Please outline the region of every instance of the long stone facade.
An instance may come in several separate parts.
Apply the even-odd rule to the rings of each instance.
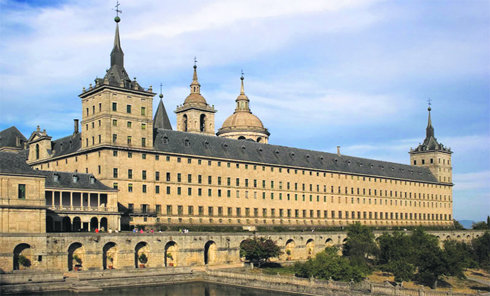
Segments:
[[[110,234],[82,233],[20,234],[14,234],[4,233],[0,234],[1,243],[0,248],[0,271],[9,272],[16,269],[45,270],[61,271],[119,269],[147,268],[215,265],[239,263],[243,261],[239,254],[240,243],[244,240],[255,236],[268,237],[275,241],[280,246],[283,253],[279,259],[283,261],[294,260],[304,260],[323,250],[327,246],[341,246],[347,236],[347,232],[326,232],[320,233],[308,232],[260,233],[173,233],[114,233]],[[441,242],[450,239],[467,242],[482,235],[484,231],[430,231],[429,233],[438,237]],[[18,259],[21,254],[30,261],[30,268],[19,265]],[[140,259],[142,253],[148,259],[143,263]],[[376,237],[383,232],[375,232]]]

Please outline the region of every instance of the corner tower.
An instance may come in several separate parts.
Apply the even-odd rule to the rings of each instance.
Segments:
[[[151,86],[146,90],[138,84],[135,77],[132,81],[124,68],[124,54],[122,50],[119,33],[119,26],[120,18],[115,16],[116,27],[113,47],[110,57],[110,67],[103,78],[95,78],[95,86],[90,85],[88,89],[83,88],[83,92],[79,96],[82,101],[82,115],[81,128],[82,150],[102,145],[108,145],[141,148],[153,148],[153,135],[152,104],[154,95]]]
[[[214,135],[215,126],[214,115],[216,111],[213,106],[208,105],[204,97],[200,93],[200,85],[198,81],[196,59],[194,65],[193,79],[190,85],[190,93],[184,101],[183,105],[177,106],[175,112],[177,116],[177,130],[187,132],[200,133]]]
[[[410,149],[410,161],[411,165],[428,167],[439,182],[446,183],[452,183],[452,175],[451,156],[452,152],[450,148],[445,147],[442,143],[438,143],[434,135],[434,129],[431,120],[431,108],[429,102],[428,113],[428,122],[426,130],[426,137],[423,143],[414,149]]]
[[[220,129],[218,130],[217,135],[222,137],[243,140],[252,140],[256,142],[268,143],[268,138],[270,134],[266,128],[265,129],[260,119],[251,112],[249,105],[250,100],[249,100],[244,91],[244,78],[242,72],[241,81],[241,90],[239,95],[236,100],[236,108],[233,114],[226,119]]]

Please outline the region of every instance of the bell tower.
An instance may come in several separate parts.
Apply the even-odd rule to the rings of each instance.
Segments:
[[[411,165],[418,166],[428,167],[440,183],[452,183],[452,175],[451,154],[453,153],[450,148],[445,147],[443,144],[438,142],[434,135],[434,128],[431,119],[431,105],[429,101],[428,114],[428,123],[426,129],[426,137],[423,143],[414,149],[410,149],[410,161]]]
[[[217,112],[213,106],[208,105],[205,99],[200,92],[200,86],[197,75],[197,60],[194,58],[194,66],[193,79],[190,85],[190,93],[185,100],[183,105],[177,106],[175,112],[177,116],[177,130],[186,132],[201,133],[210,135],[214,135],[215,126],[214,115]]]

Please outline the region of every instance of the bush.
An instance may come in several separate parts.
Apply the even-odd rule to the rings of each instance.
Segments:
[[[264,263],[267,262],[270,258],[277,257],[282,253],[276,243],[270,239],[266,239],[262,237],[261,238],[245,239],[240,245],[240,256],[251,262],[259,267]]]

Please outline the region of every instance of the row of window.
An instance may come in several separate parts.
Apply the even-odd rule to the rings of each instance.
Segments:
[[[116,102],[112,102],[112,111],[118,112],[118,103]],[[132,112],[132,105],[128,104],[126,106],[126,112],[127,114],[131,114]],[[140,112],[141,115],[144,116],[146,115],[146,107],[141,107]],[[94,115],[96,112],[96,107],[94,104],[92,107],[92,114]],[[102,103],[99,103],[98,106],[98,111],[101,112],[102,112]],[[89,109],[87,106],[86,111],[86,116],[89,116]]]
[[[328,186],[323,184],[323,193],[338,194],[387,197],[404,198],[417,198],[417,193],[388,190],[384,190],[384,196],[383,194],[383,190],[360,188],[349,187],[344,187],[344,193],[341,189],[341,185],[337,187],[337,192],[335,192],[333,184],[327,191]],[[275,186],[275,181],[271,180],[270,183],[265,180],[259,180],[262,189],[295,190],[293,191],[308,192],[315,192],[313,184],[308,184],[308,191],[305,183],[294,183],[286,182],[285,186],[283,186],[283,182],[279,181],[277,186]],[[232,182],[236,187],[247,188],[251,187],[256,188],[260,187],[257,179],[250,180],[246,178],[241,180],[240,178],[234,178],[233,183],[231,177],[226,177],[226,183],[222,182],[222,176],[216,177],[218,187],[219,186],[232,186]],[[438,200],[451,200],[445,195],[418,193],[418,198],[421,199]],[[141,170],[141,180],[147,180],[148,178],[147,170]],[[113,168],[113,178],[119,178],[119,168]],[[127,169],[127,179],[133,179],[133,169]],[[176,173],[176,183],[182,183],[182,173]],[[166,171],[165,180],[167,182],[172,182],[171,173]],[[187,174],[187,183],[192,184],[193,182],[193,174]],[[197,175],[197,184],[203,184],[203,175]],[[214,185],[212,176],[207,176],[207,185]],[[155,171],[154,176],[156,181],[160,181],[160,171]],[[315,189],[318,194],[320,191],[320,185],[316,184]]]
[[[434,163],[434,159],[432,158],[430,158],[430,164],[433,164]],[[421,164],[424,165],[425,163],[425,159],[421,159]],[[446,159],[442,159],[442,164],[445,165],[446,163]],[[417,165],[417,160],[414,160],[413,163],[415,165]],[[441,158],[438,158],[438,162],[440,165],[441,161]],[[448,158],[447,163],[449,165],[450,165],[450,161]]]
[[[184,215],[184,206],[180,205],[177,206],[176,214],[172,205],[166,205],[166,215],[171,216],[175,215],[182,216],[186,215],[191,216],[195,215],[202,216],[217,216],[221,217],[225,216],[224,210],[226,210],[226,216],[231,217],[259,217],[276,218],[308,218],[341,219],[367,219],[424,220],[451,220],[451,214],[425,213],[379,212],[357,211],[300,210],[296,209],[274,209],[260,208],[222,207],[207,207],[207,214],[204,206],[196,206],[197,212],[194,212],[194,206],[187,206],[187,211]],[[150,213],[150,205],[146,204],[141,204],[141,213]],[[162,214],[162,210],[161,205],[156,205],[155,210],[156,214]],[[129,203],[128,208],[129,212],[135,212],[134,204]]]
[[[126,123],[126,127],[128,128],[132,128],[132,121],[127,121]],[[113,119],[112,121],[112,125],[114,126],[118,126],[118,121],[117,119]],[[141,129],[144,130],[146,129],[147,125],[146,123],[141,123]],[[95,126],[95,122],[91,122],[91,127],[93,130]],[[98,126],[100,127],[102,122],[100,121],[102,120],[98,120]],[[89,124],[86,124],[86,129],[88,132],[89,128]]]
[[[117,138],[118,140],[117,134],[113,134],[112,137],[112,142],[113,144],[117,144],[118,143]],[[132,145],[132,136],[127,136],[126,143],[128,146]],[[141,139],[141,145],[142,147],[146,147],[146,139],[147,138],[143,137]],[[98,135],[98,144],[101,144],[101,135]],[[96,137],[92,136],[92,145],[95,145],[95,138]],[[90,145],[89,144],[89,138],[86,138],[86,146]]]

